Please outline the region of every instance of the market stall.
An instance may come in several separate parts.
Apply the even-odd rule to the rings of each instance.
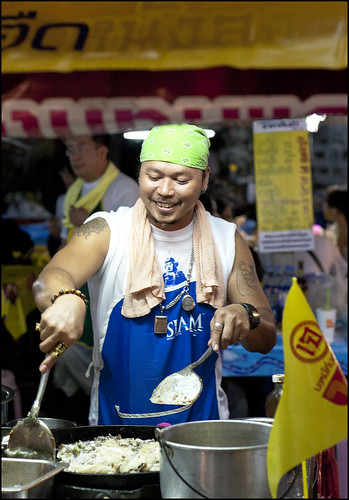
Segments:
[[[158,124],[185,122],[218,130],[248,125],[255,121],[296,119],[316,113],[346,122],[347,110],[347,5],[342,2],[87,2],[82,9],[80,2],[2,2],[3,49],[2,66],[2,141],[6,168],[4,176],[12,187],[31,160],[38,149],[45,152],[40,159],[50,157],[59,138],[66,135],[107,134],[114,137],[117,145],[123,132],[149,129]],[[223,377],[267,377],[284,370],[282,337],[279,333],[277,346],[267,355],[248,352],[240,345],[231,346],[223,353]],[[347,375],[347,325],[338,330],[331,346],[342,370]],[[301,470],[291,472],[292,494],[296,497],[303,488]],[[27,273],[19,278],[21,288],[19,296],[32,310],[33,304],[28,298]],[[157,483],[152,489],[131,493],[143,497],[160,495]],[[13,330],[19,337],[25,328],[22,311]],[[69,495],[82,495],[88,492],[79,484],[79,489],[69,488]],[[115,495],[115,487],[102,491],[93,485],[94,493]],[[38,219],[37,229],[47,230],[47,220]],[[55,496],[68,493],[60,481]],[[47,259],[47,253],[39,253],[39,268]],[[5,268],[8,281],[16,283],[9,268]],[[346,474],[341,470],[341,489],[345,488]],[[244,172],[245,184],[251,181],[251,172]],[[308,480],[313,479],[314,472],[308,463]],[[40,183],[41,169],[35,178]],[[230,159],[226,165],[236,165]],[[233,179],[235,170],[230,168]]]

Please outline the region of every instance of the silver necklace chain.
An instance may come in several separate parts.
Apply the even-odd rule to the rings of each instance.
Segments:
[[[161,313],[159,314],[163,315],[163,311],[168,309],[175,305],[185,293],[188,293],[192,270],[193,266],[194,258],[194,246],[192,241],[191,257],[190,258],[190,265],[187,278],[186,284],[182,291],[168,304],[165,306],[161,305],[163,303],[160,303],[161,308]]]

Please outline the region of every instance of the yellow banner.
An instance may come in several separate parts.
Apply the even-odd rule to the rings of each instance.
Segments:
[[[269,485],[273,498],[282,498],[285,492],[277,492],[278,485],[282,476],[299,464],[338,443],[347,437],[347,381],[331,348],[325,339],[305,298],[295,277],[287,298],[283,315],[282,326],[285,372],[284,390],[276,411],[274,422],[268,443],[267,462]]]
[[[3,1],[2,6],[2,72],[7,73],[40,72],[69,72],[79,70],[111,70],[115,69],[156,70],[196,69],[223,66],[258,69],[343,69],[347,67],[347,2],[132,2],[21,2]]]

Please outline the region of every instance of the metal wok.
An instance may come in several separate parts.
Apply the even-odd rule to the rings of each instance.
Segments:
[[[159,472],[145,472],[110,474],[83,474],[64,471],[55,478],[58,483],[86,488],[118,490],[134,490],[143,486],[159,484],[160,480]],[[91,440],[99,436],[104,436],[111,435],[116,436],[120,434],[123,438],[155,439],[155,426],[131,426],[104,425],[102,426],[85,426],[70,428],[52,429],[52,433],[56,441],[56,445],[72,443],[80,440],[82,441]]]

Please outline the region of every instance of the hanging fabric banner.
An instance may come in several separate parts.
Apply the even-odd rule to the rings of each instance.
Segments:
[[[64,135],[105,134],[114,134],[132,130],[144,130],[160,124],[186,122],[203,126],[229,124],[252,119],[256,116],[267,119],[283,116],[293,117],[315,113],[336,114],[347,114],[347,96],[343,94],[319,94],[302,101],[296,95],[282,95],[258,96],[254,95],[240,96],[222,95],[213,99],[203,96],[180,96],[171,103],[160,97],[116,97],[82,98],[75,100],[71,98],[55,97],[39,100],[31,98],[10,98],[3,101],[2,108],[2,135],[8,137],[26,138],[33,137],[56,138]]]
[[[343,69],[347,67],[347,2],[339,2],[136,2],[21,2],[3,1],[2,6],[2,73],[33,72],[67,72],[85,70],[136,69],[158,70],[171,69],[194,69],[227,66],[243,69],[304,68]]]

